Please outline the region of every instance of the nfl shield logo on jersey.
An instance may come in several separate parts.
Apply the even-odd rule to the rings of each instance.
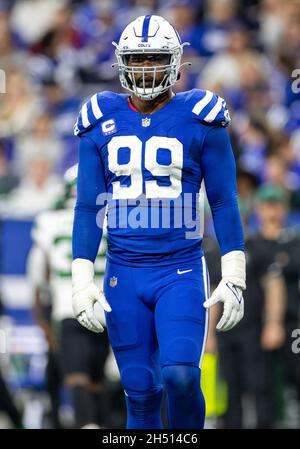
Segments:
[[[110,287],[114,288],[115,286],[116,288],[117,282],[117,277],[114,276],[110,278],[110,284],[109,282]]]
[[[146,118],[142,118],[142,125],[143,127],[147,127],[150,126],[151,122],[151,119],[147,117]]]

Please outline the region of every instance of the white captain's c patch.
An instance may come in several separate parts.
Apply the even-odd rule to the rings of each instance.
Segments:
[[[109,119],[101,124],[102,132],[105,135],[109,135],[114,133],[117,131],[116,124],[114,119]]]

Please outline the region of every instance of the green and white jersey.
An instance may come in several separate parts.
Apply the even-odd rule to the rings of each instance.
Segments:
[[[42,283],[41,277],[45,277],[45,264],[47,264],[49,271],[49,278],[52,300],[52,317],[56,320],[61,320],[67,318],[74,318],[72,307],[71,264],[72,262],[72,234],[74,211],[71,209],[53,210],[45,212],[38,215],[32,231],[32,238],[37,250],[32,256],[30,265],[31,279],[35,285]],[[102,239],[97,258],[95,262],[95,282],[102,289],[105,267],[106,239],[105,234]],[[100,320],[104,319],[104,313]]]

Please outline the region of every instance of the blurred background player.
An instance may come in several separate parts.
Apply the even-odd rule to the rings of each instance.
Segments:
[[[292,386],[296,397],[299,393],[299,366],[296,355],[291,350],[292,339],[291,332],[299,327],[299,311],[300,307],[299,286],[299,237],[287,226],[288,198],[286,192],[278,185],[267,184],[259,189],[255,199],[256,209],[259,222],[258,232],[248,237],[246,241],[247,273],[249,287],[245,293],[245,318],[230,334],[215,335],[214,326],[218,316],[217,308],[212,310],[210,330],[206,348],[207,352],[219,353],[221,377],[227,382],[228,400],[227,410],[221,423],[227,428],[241,428],[249,426],[260,428],[278,427],[284,418],[286,412],[284,399],[287,384]],[[208,239],[208,265],[211,271],[212,283],[220,271],[214,262],[219,250]],[[295,423],[300,410],[296,408]]]
[[[256,285],[254,278],[261,279],[264,273],[268,274],[272,273],[280,276],[283,286],[275,286],[272,290],[269,309],[263,315],[263,324],[260,342],[267,361],[267,383],[272,384],[271,389],[276,412],[275,417],[277,424],[282,420],[286,411],[284,404],[285,385],[292,387],[299,402],[300,394],[300,369],[297,357],[291,350],[293,330],[299,328],[300,308],[299,276],[300,266],[300,241],[299,237],[287,222],[289,208],[288,203],[289,199],[287,194],[282,187],[270,184],[262,187],[258,190],[256,201],[257,205],[257,211],[260,227],[258,234],[253,236],[249,240],[249,262],[253,267],[252,285]],[[299,419],[299,408],[294,419]]]
[[[55,209],[38,214],[32,233],[34,245],[29,256],[29,273],[35,288],[35,313],[37,321],[43,330],[49,346],[47,374],[47,383],[51,401],[52,418],[54,427],[59,427],[59,415],[60,393],[62,382],[70,390],[75,414],[75,427],[80,428],[91,428],[104,425],[106,417],[106,388],[104,376],[104,367],[109,351],[108,341],[106,332],[100,335],[93,334],[81,327],[73,315],[71,300],[71,274],[70,270],[71,250],[71,235],[73,223],[73,209],[76,193],[77,164],[68,170],[65,175],[65,195],[57,204]],[[98,255],[96,266],[97,277],[101,283],[104,270],[104,256],[106,244],[104,239]],[[51,316],[47,312],[43,298],[47,286],[49,289]]]

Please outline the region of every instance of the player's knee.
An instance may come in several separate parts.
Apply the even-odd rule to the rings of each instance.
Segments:
[[[164,351],[162,352],[161,361],[163,365],[168,364],[168,365],[175,364],[190,365],[199,366],[200,352],[199,346],[196,341],[190,338],[184,337],[180,337],[172,340],[168,345]]]
[[[125,396],[128,411],[130,415],[142,419],[145,415],[149,415],[157,413],[160,409],[162,401],[163,395],[163,388],[159,387],[154,387],[152,390],[145,393],[126,393],[126,398]]]
[[[126,368],[121,371],[121,376],[122,384],[124,388],[127,407],[129,414],[139,419],[144,419],[146,414],[156,413],[160,407],[162,399],[162,389],[160,385],[156,385],[154,373],[150,368],[140,365],[133,365]]]
[[[200,368],[198,367],[182,365],[173,365],[169,366],[163,366],[162,373],[163,381],[167,391],[173,395],[185,397],[198,392],[200,388]]]
[[[122,384],[126,392],[137,392],[137,393],[150,391],[155,385],[154,374],[150,368],[140,365],[132,365],[121,370],[121,378]]]

